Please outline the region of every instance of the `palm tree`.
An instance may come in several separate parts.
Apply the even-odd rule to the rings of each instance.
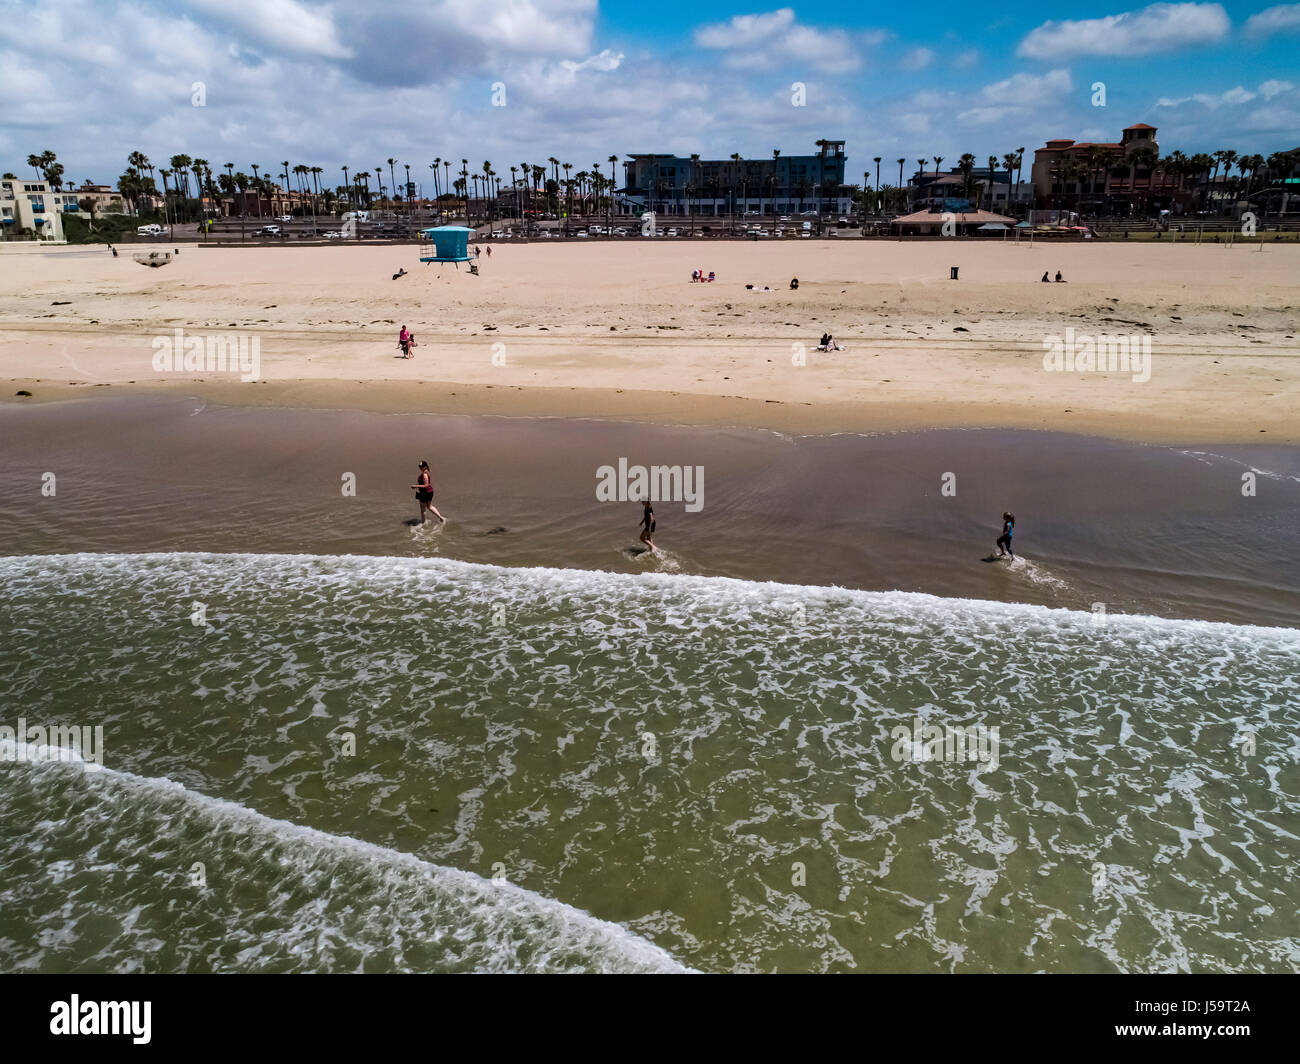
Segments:
[[[167,206],[167,199],[169,191],[167,185],[167,178],[172,173],[168,169],[160,168],[159,173],[163,181],[163,186],[164,222],[170,228]]]
[[[772,153],[773,163],[772,175],[770,180],[771,190],[771,195],[773,200],[774,230],[776,223],[775,218],[779,216],[779,212],[776,208],[775,197],[775,191],[777,184],[777,179],[779,168],[779,159],[781,152],[779,148],[774,148]]]
[[[42,179],[42,171],[41,173],[42,160],[41,156],[34,154],[29,154],[26,161],[29,166],[36,172],[36,176],[38,180]]]
[[[1258,166],[1253,155],[1243,155],[1235,160],[1240,173],[1240,178],[1244,185],[1246,193],[1245,199],[1249,201],[1250,184],[1245,180],[1248,171],[1252,170],[1252,167]]]
[[[738,153],[733,153],[730,157],[733,163],[730,174],[731,198],[731,205],[729,215],[729,228],[734,232],[735,213],[736,209],[735,196],[735,192],[740,163],[743,157]]]
[[[1002,163],[1007,172],[1008,184],[1008,198],[1007,205],[1009,214],[1016,187],[1013,183],[1013,172],[1017,163],[1015,153],[1009,152],[1003,155],[1002,159]]]
[[[612,217],[614,201],[614,195],[616,184],[616,167],[618,160],[617,154],[611,154],[607,160],[611,167],[610,186],[609,185],[610,192],[607,210],[607,228],[612,225]]]
[[[1137,149],[1128,154],[1128,161],[1130,172],[1130,189],[1132,206],[1138,204],[1138,198],[1136,182],[1137,171],[1140,166],[1144,168],[1150,164],[1153,153],[1148,149]],[[1147,180],[1149,187],[1150,179]]]
[[[393,157],[389,157],[386,161],[390,168],[390,175],[391,187],[394,192],[396,191],[396,187],[394,165],[396,161]]]
[[[539,192],[545,192],[545,184],[546,166],[539,164],[533,164],[531,168],[533,183],[534,204]]]
[[[1220,167],[1223,163],[1226,152],[1222,150],[1218,150],[1208,154],[1213,162],[1213,172],[1208,181],[1207,194],[1207,198],[1206,202],[1208,207],[1209,198],[1212,193],[1214,184],[1217,183],[1218,172]]]
[[[1192,168],[1192,172],[1204,176],[1204,180],[1202,196],[1202,210],[1206,210],[1208,206],[1210,178],[1210,171],[1215,161],[1208,153],[1197,153],[1191,157],[1189,164]]]
[[[963,191],[965,198],[969,200],[973,191],[973,170],[976,160],[972,153],[964,153],[959,159],[958,168],[963,175]]]
[[[254,185],[257,185],[259,179],[258,172],[260,167],[256,164],[250,164],[254,177]],[[262,214],[261,209],[261,200],[260,189],[257,189],[258,194],[256,196],[257,216],[260,218]]]
[[[205,196],[205,174],[209,172],[209,162],[205,159],[195,157],[191,163],[191,168],[195,178],[196,194],[200,202],[200,221],[206,221],[203,203]],[[204,229],[206,235],[206,225]]]
[[[1237,161],[1239,157],[1237,152],[1232,150],[1225,150],[1216,154],[1222,157],[1225,177],[1229,174],[1232,168]]]
[[[178,197],[177,214],[184,210],[189,196],[189,168],[192,163],[191,157],[184,154],[180,154],[171,156],[169,163],[174,180],[174,190]]]
[[[319,176],[323,173],[323,168],[318,166],[314,166],[309,169],[312,176],[312,182],[315,196],[319,198],[320,194]],[[313,213],[313,227],[315,227],[316,205],[315,199],[313,199],[312,209]]]

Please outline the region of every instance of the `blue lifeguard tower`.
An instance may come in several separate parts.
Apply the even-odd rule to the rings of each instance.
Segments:
[[[475,231],[467,227],[447,225],[419,230],[420,261],[426,263],[457,263],[471,261],[468,251],[468,239]]]

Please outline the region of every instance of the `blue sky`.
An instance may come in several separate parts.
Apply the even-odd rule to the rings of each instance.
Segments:
[[[657,150],[709,156],[798,154],[822,136],[846,140],[851,174],[858,176],[882,155],[882,177],[897,176],[896,158],[944,157],[948,166],[966,150],[983,159],[1057,136],[1109,142],[1134,121],[1158,126],[1161,150],[1268,152],[1300,146],[1300,3],[1032,3],[864,5],[821,0],[817,5],[603,0],[91,0],[0,0],[0,167],[21,171],[28,153],[56,150],[71,179],[116,180],[129,150],[140,149],[157,161],[180,152],[249,170],[252,162],[275,169],[283,159],[326,167],[336,184],[342,164],[371,168],[393,155],[423,178],[433,157],[492,161],[497,170],[554,155],[582,170],[612,154]],[[1097,82],[1105,84],[1105,106],[1095,106]]]

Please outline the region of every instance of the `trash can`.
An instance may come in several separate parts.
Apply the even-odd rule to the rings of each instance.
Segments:
[[[958,273],[959,267],[953,265],[950,269],[950,279],[954,280],[958,280]]]

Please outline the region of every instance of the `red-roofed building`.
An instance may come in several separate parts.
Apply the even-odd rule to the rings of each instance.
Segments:
[[[1179,184],[1177,175],[1165,172],[1158,166],[1159,150],[1155,127],[1140,122],[1124,129],[1119,143],[1079,142],[1064,138],[1051,140],[1035,151],[1031,177],[1038,205],[1047,208],[1070,208],[1086,214],[1111,213],[1132,213],[1147,202],[1154,208],[1169,207]]]

